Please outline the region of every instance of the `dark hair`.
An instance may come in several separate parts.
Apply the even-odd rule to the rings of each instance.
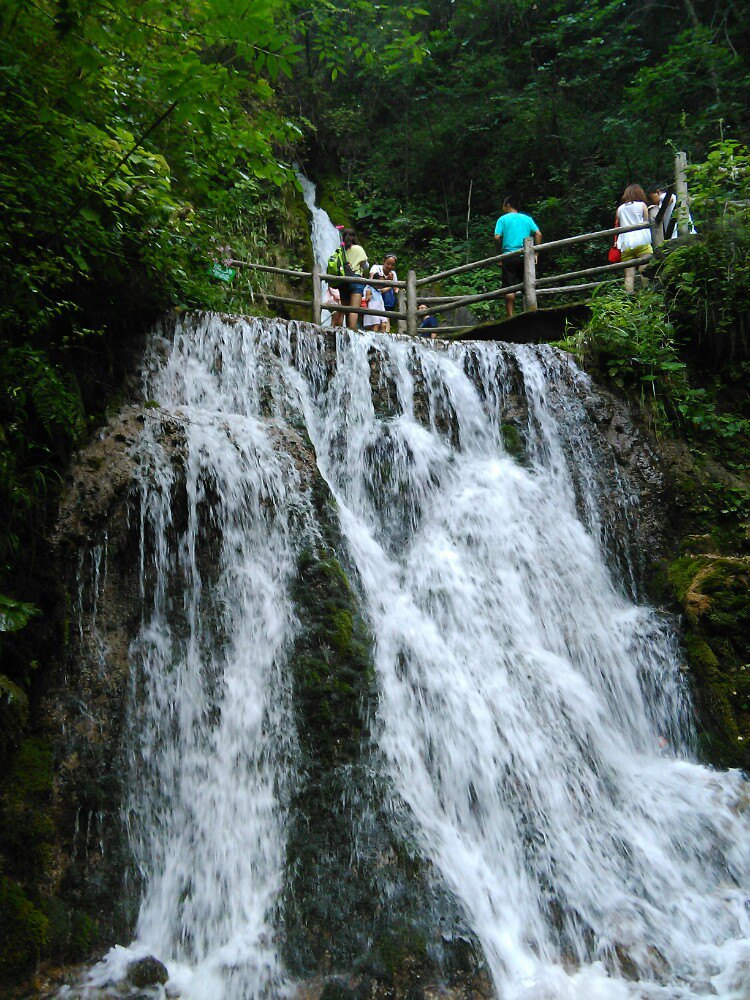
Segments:
[[[397,262],[397,257],[395,253],[393,253],[389,252],[385,254],[383,258],[383,262],[390,258],[394,258],[392,259]]]
[[[519,211],[520,205],[519,199],[514,195],[509,195],[504,198],[503,202],[503,206],[507,205]]]
[[[632,202],[646,202],[646,195],[641,186],[637,184],[629,184],[626,188],[622,196],[621,203]]]
[[[351,239],[355,243],[357,242],[357,238],[356,233],[353,228],[349,227],[345,227],[341,232],[342,240],[346,241],[347,239]]]

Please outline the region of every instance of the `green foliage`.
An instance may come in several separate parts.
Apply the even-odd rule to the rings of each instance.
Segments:
[[[688,174],[691,208],[698,218],[714,225],[722,225],[735,220],[745,229],[750,219],[750,148],[736,140],[722,140],[711,144],[706,158],[688,167]]]
[[[627,9],[608,0],[543,0],[537,3],[430,0],[415,20],[424,36],[422,63],[403,58],[394,67],[384,56],[382,38],[389,30],[393,7],[379,8],[385,24],[373,37],[363,28],[373,60],[360,62],[331,87],[301,87],[304,112],[316,128],[316,148],[319,171],[343,176],[356,203],[365,246],[390,244],[402,257],[437,272],[441,248],[453,240],[458,258],[478,259],[493,254],[492,228],[504,196],[513,191],[532,213],[547,240],[610,226],[619,196],[628,183],[672,180],[675,148],[686,150],[692,160],[701,160],[717,138],[747,143],[750,127],[746,90],[749,67],[745,11],[722,0],[718,6],[703,0],[668,9],[639,0]],[[557,270],[602,263],[607,248],[600,242],[560,253],[554,263]],[[346,46],[333,34],[329,44],[348,55]],[[301,61],[298,72],[308,81],[308,67]]]
[[[75,382],[51,361],[46,350],[26,344],[14,345],[0,340],[0,414],[3,423],[0,432],[0,503],[5,513],[5,527],[0,533],[0,578],[7,573],[8,561],[19,548],[21,535],[28,529],[29,519],[45,497],[57,463],[64,458],[79,439],[85,426],[82,404]],[[23,613],[24,605],[18,604],[16,618],[20,628],[24,621],[17,615]],[[10,607],[0,606],[0,612],[12,613]]]
[[[633,297],[619,286],[614,290],[606,289],[593,296],[591,319],[581,330],[570,335],[560,346],[576,354],[585,362],[601,363],[607,375],[618,388],[637,393],[643,408],[658,433],[672,432],[679,428],[689,435],[707,435],[741,449],[747,448],[750,422],[744,415],[726,411],[718,404],[717,393],[721,383],[711,388],[696,383],[684,358],[685,337],[676,334],[664,293],[650,288]]]
[[[647,290],[633,298],[620,285],[615,290],[607,289],[593,296],[591,319],[581,330],[560,345],[586,360],[600,360],[613,383],[622,389],[635,390],[659,430],[664,429],[670,421],[679,419],[684,404],[690,393],[686,375],[686,363],[680,359],[674,336],[674,330],[668,318],[662,297],[657,291]]]
[[[4,595],[0,594],[0,632],[14,632],[24,627],[33,617],[39,613],[39,609],[33,605],[15,600]]]
[[[205,273],[215,240],[226,242],[217,225],[222,213],[249,207],[264,186],[285,184],[292,175],[277,154],[300,134],[299,128],[274,110],[270,80],[289,73],[298,48],[278,26],[282,12],[278,0],[261,0],[242,10],[225,0],[179,4],[144,0],[136,14],[120,0],[91,7],[71,2],[61,23],[56,3],[24,5],[2,15],[3,104],[0,119],[5,154],[0,179],[5,264],[0,272],[4,290],[0,329],[15,330],[22,322],[25,335],[53,327],[61,340],[90,329],[85,321],[93,298],[111,306],[113,295],[122,295],[137,276],[155,306],[177,301],[202,305],[214,297]]]
[[[671,251],[660,270],[660,277],[665,286],[671,311],[689,333],[692,340],[706,358],[716,365],[730,360],[750,357],[750,230],[735,221]]]

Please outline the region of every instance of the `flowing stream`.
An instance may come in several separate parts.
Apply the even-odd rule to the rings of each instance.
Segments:
[[[289,588],[298,556],[317,529],[308,490],[283,443],[286,430],[303,427],[314,447],[317,469],[332,491],[374,637],[379,707],[373,727],[395,803],[412,823],[420,850],[459,899],[485,954],[498,995],[505,1000],[683,1000],[711,995],[731,1000],[750,997],[750,845],[746,786],[740,774],[716,772],[693,762],[691,712],[671,622],[632,598],[626,543],[613,550],[638,507],[594,437],[581,402],[589,383],[570,360],[548,347],[470,344],[441,348],[377,334],[322,333],[308,325],[205,317],[182,320],[172,338],[156,337],[146,366],[145,395],[185,431],[184,509],[175,510],[175,461],[149,432],[141,443],[142,561],[147,613],[133,648],[129,835],[145,887],[134,945],[115,949],[90,979],[103,984],[120,962],[147,952],[162,957],[181,996],[202,1000],[277,997],[291,990],[278,954],[288,797],[295,780],[295,741],[288,653],[297,623]],[[502,425],[511,393],[525,399],[522,457],[510,454]],[[213,524],[213,539],[197,526]]]

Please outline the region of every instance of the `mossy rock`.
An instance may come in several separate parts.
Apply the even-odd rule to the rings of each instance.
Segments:
[[[89,957],[97,939],[98,929],[96,921],[82,911],[71,907],[56,896],[43,901],[42,908],[48,922],[48,942],[45,954],[57,962],[77,962]]]
[[[357,993],[355,989],[340,980],[332,980],[325,984],[318,1000],[355,1000]]]
[[[427,944],[441,925],[465,933],[464,917],[451,893],[435,885],[429,865],[408,844],[410,833],[400,828],[390,803],[369,732],[369,719],[375,715],[376,691],[372,641],[360,604],[356,578],[343,560],[345,549],[322,491],[318,499],[325,542],[301,555],[293,591],[300,626],[291,661],[302,780],[293,794],[287,849],[288,874],[283,909],[285,921],[284,960],[291,973],[301,978],[322,973],[328,977],[324,997],[368,997],[374,994],[362,985],[365,980],[418,985],[417,973],[423,969],[425,980],[442,978],[439,959],[429,960]],[[410,995],[399,986],[393,997]]]
[[[666,576],[671,593],[680,605],[689,627],[685,637],[686,660],[694,688],[699,718],[699,741],[702,752],[709,761],[720,766],[737,766],[750,769],[750,558],[687,553],[668,565]]]
[[[332,175],[326,175],[319,180],[316,187],[318,205],[327,212],[334,224],[356,228],[354,217],[357,205],[357,200],[339,177]]]
[[[389,979],[393,981],[402,976],[412,976],[429,965],[428,944],[426,936],[421,928],[405,924],[391,928],[382,934],[376,943],[375,949],[382,961]]]
[[[292,660],[296,694],[295,702],[301,738],[311,756],[327,766],[335,761],[352,760],[357,752],[363,728],[362,700],[373,679],[369,637],[355,597],[342,564],[328,551],[321,559],[311,552],[305,552],[299,560],[299,573],[294,589],[295,602],[300,610],[302,627]]]
[[[515,459],[521,459],[525,453],[525,444],[522,436],[516,424],[509,422],[504,422],[501,427],[503,443],[509,455]]]
[[[12,762],[8,776],[3,783],[0,801],[0,846],[7,860],[10,874],[24,881],[41,878],[50,866],[55,835],[55,828],[51,813],[52,781],[52,753],[45,741],[39,738],[29,738],[22,743]]]
[[[41,909],[29,900],[21,886],[7,877],[0,875],[0,981],[32,970],[37,965],[48,940],[49,921]]]

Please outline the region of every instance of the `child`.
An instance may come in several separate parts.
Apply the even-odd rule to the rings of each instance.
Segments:
[[[369,309],[383,310],[384,308],[382,295],[379,289],[367,284],[363,293],[362,304],[368,308],[368,312],[364,317],[364,328],[376,332],[383,332],[385,328],[385,317],[370,314]]]

